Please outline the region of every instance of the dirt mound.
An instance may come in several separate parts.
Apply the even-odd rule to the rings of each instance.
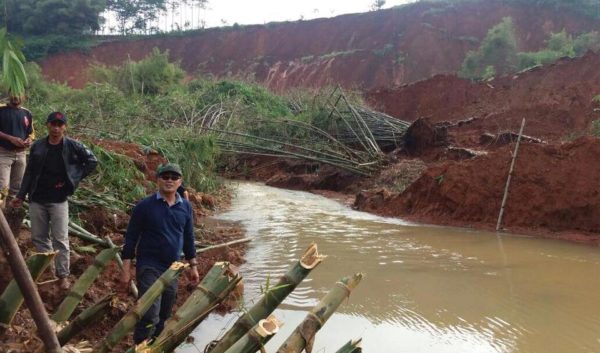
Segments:
[[[597,161],[600,150],[600,138],[585,137],[563,145],[522,144],[517,159],[505,211],[503,224],[506,228],[519,230],[523,227],[556,232],[570,231],[600,233],[600,193],[597,186],[600,165]],[[467,226],[474,225],[491,228],[496,223],[509,167],[513,146],[505,146],[493,153],[462,162],[450,162],[431,167],[415,182],[401,194],[387,194],[383,192],[376,192],[371,195],[363,195],[357,207],[372,211],[389,216],[407,216],[423,221],[444,224]],[[588,239],[599,241],[597,236]]]
[[[596,54],[590,52],[582,58],[561,60],[555,64],[511,76],[503,77],[482,83],[475,83],[449,75],[442,75],[410,85],[391,89],[373,90],[367,94],[367,99],[375,106],[387,113],[403,120],[414,121],[423,116],[434,123],[447,121],[451,122],[471,118],[470,122],[449,128],[449,133],[457,144],[464,146],[478,146],[482,134],[488,132],[518,131],[522,118],[526,118],[525,134],[551,141],[556,141],[587,132],[592,121],[600,118],[600,106],[593,100],[600,92],[600,53]]]
[[[512,17],[519,38],[520,50],[527,51],[536,50],[543,46],[550,33],[565,30],[570,33],[586,32],[598,28],[598,21],[549,7],[528,6],[500,1],[482,1],[457,4],[421,2],[386,10],[340,16],[334,18],[250,26],[237,29],[211,29],[183,36],[163,36],[146,39],[103,43],[87,54],[74,52],[51,57],[41,63],[45,76],[78,87],[83,87],[86,81],[86,69],[94,62],[117,66],[127,59],[138,60],[149,54],[154,46],[169,51],[173,60],[180,61],[183,68],[190,74],[196,72],[217,77],[251,77],[277,91],[299,86],[318,87],[339,83],[345,87],[367,89],[381,86],[386,87],[425,79],[435,74],[455,72],[460,68],[467,51],[477,48],[489,29],[508,16]]]

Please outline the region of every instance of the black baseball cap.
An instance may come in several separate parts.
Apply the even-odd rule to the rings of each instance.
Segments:
[[[53,112],[49,114],[47,118],[47,123],[51,123],[57,121],[63,122],[65,125],[67,122],[67,118],[65,114],[61,112]]]

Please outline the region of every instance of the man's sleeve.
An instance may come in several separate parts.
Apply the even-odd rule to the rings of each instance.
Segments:
[[[35,138],[35,130],[33,124],[33,118],[31,113],[29,112],[28,111],[27,118],[29,122],[27,128],[27,137],[34,141]]]
[[[183,250],[186,260],[192,259],[196,257],[195,241],[193,224],[194,224],[193,218],[193,214],[191,205],[187,201],[183,201],[187,204],[189,211],[189,216],[184,228],[184,241]]]
[[[79,145],[77,149],[76,149],[83,164],[83,173],[82,178],[84,178],[94,171],[96,168],[98,163],[97,159],[93,153],[86,147],[82,143],[78,143]]]
[[[121,255],[123,259],[133,259],[135,256],[135,250],[140,237],[142,231],[143,219],[143,208],[140,202],[139,204],[135,206],[132,212],[125,236],[125,240]]]

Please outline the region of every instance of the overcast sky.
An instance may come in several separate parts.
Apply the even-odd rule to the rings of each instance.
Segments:
[[[366,12],[370,10],[374,0],[210,0],[206,9],[193,8],[189,6],[180,8],[165,14],[160,14],[157,22],[153,24],[166,31],[174,29],[194,29],[202,27],[217,27],[237,23],[241,25],[252,24],[262,24],[270,22],[295,21],[301,18],[305,20],[322,17],[332,17],[343,14],[351,13]],[[101,32],[105,34],[116,33],[118,26],[114,15],[108,14],[106,24]],[[387,0],[383,8],[387,8],[416,1],[414,0]]]
[[[234,23],[245,24],[261,24],[274,21],[294,21],[301,18],[308,19],[322,17],[331,17],[342,14],[368,11],[373,3],[372,0],[254,0],[211,0],[205,12],[205,20],[208,27],[221,25],[221,20],[225,20],[230,25]],[[414,1],[407,0],[387,0],[384,9]]]

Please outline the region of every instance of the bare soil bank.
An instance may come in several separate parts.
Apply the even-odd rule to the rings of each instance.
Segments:
[[[190,74],[197,73],[219,77],[235,77],[252,78],[279,92],[294,87],[317,87],[338,84],[348,88],[370,89],[376,87],[386,87],[423,80],[436,74],[458,72],[468,50],[477,48],[489,29],[508,16],[513,17],[521,51],[539,50],[550,33],[565,30],[570,33],[581,33],[599,29],[598,21],[548,7],[526,6],[498,1],[454,4],[421,2],[387,10],[339,16],[334,18],[250,26],[240,28],[212,29],[183,36],[154,37],[149,39],[106,42],[85,53],[75,52],[53,56],[41,62],[44,76],[80,88],[87,82],[86,70],[92,64],[118,65],[129,58],[136,61],[149,54],[154,46],[169,51],[173,60],[180,61],[183,68]]]

